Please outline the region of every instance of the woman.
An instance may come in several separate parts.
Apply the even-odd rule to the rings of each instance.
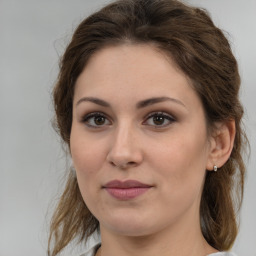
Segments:
[[[93,232],[99,232],[102,241],[83,255],[111,256],[118,255],[177,255],[181,256],[234,255],[225,251],[230,249],[237,235],[236,213],[242,202],[244,176],[245,169],[241,154],[246,142],[246,137],[241,127],[243,109],[238,98],[240,82],[237,63],[231,51],[230,46],[222,31],[215,26],[206,12],[174,0],[121,0],[111,4],[84,20],[77,28],[61,62],[58,80],[54,90],[54,97],[57,125],[60,135],[68,147],[73,161],[74,171],[70,171],[66,187],[53,217],[49,242],[49,255],[55,256],[73,239],[79,237],[83,243]]]

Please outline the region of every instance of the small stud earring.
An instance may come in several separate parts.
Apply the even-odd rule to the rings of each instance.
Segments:
[[[213,169],[216,173],[218,169],[218,168],[215,164],[213,167]]]

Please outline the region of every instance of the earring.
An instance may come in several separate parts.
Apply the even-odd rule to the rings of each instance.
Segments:
[[[215,164],[213,167],[213,169],[216,173],[218,169],[218,168]]]

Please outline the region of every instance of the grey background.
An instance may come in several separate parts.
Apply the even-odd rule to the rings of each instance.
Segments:
[[[42,1],[30,0],[0,0],[0,125],[0,256],[15,256],[46,255],[47,235],[49,218],[64,182],[65,166],[65,156],[62,151],[58,137],[51,127],[51,119],[53,115],[53,108],[51,104],[51,90],[57,75],[58,67],[58,58],[62,53],[76,25],[88,14],[108,1],[100,0],[46,0]],[[256,175],[255,171],[256,161],[256,120],[255,107],[256,85],[256,0],[192,0],[187,2],[204,7],[209,10],[214,20],[220,27],[229,32],[234,52],[239,62],[242,79],[242,86],[241,97],[246,109],[245,122],[251,144],[251,157],[248,166],[244,203],[242,208],[240,232],[233,249],[239,256],[256,256]]]

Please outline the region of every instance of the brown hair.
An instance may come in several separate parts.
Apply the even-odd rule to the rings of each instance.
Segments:
[[[207,172],[200,207],[201,225],[202,233],[209,244],[219,250],[227,250],[232,246],[237,234],[237,224],[236,215],[241,205],[243,193],[245,166],[242,158],[243,148],[248,142],[241,126],[241,119],[243,115],[243,109],[238,98],[240,83],[237,63],[232,53],[228,41],[221,30],[215,26],[206,11],[198,8],[188,6],[176,0],[121,0],[110,4],[87,18],[77,27],[60,63],[60,70],[57,82],[53,92],[58,131],[65,143],[69,146],[72,121],[72,107],[74,88],[77,78],[95,52],[108,45],[119,44],[129,42],[134,44],[153,43],[160,49],[171,56],[178,66],[191,80],[195,89],[202,101],[206,116],[208,127],[213,128],[215,122],[235,120],[236,132],[233,150],[229,159],[217,173]],[[83,200],[78,187],[76,176],[70,171],[65,190],[61,197],[52,220],[49,241],[49,249],[53,241],[53,250],[48,249],[49,255],[56,256],[73,238],[87,239],[99,226],[98,220],[90,213]]]

